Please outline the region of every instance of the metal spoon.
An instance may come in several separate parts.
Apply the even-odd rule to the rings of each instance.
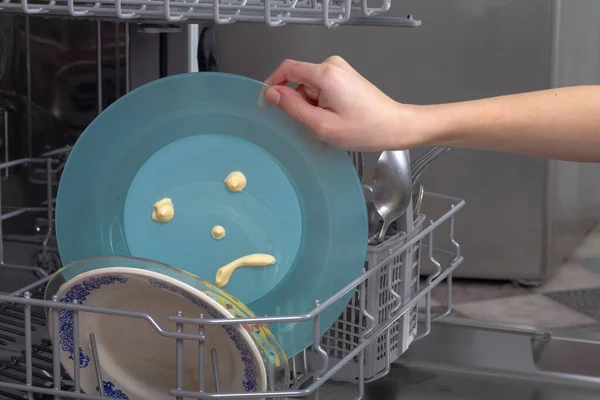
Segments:
[[[385,151],[380,155],[376,166],[372,188],[373,202],[377,212],[383,220],[383,224],[377,239],[379,241],[383,241],[391,223],[401,216],[402,216],[410,202],[411,198],[412,186],[411,172],[408,151]]]
[[[368,234],[370,239],[377,234],[377,232],[381,218],[380,214],[378,212],[373,200],[374,196],[372,187],[368,185],[363,185],[363,192],[366,202],[367,207],[368,227]]]

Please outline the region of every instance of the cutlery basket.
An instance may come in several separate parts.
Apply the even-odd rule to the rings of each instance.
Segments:
[[[370,333],[389,320],[392,314],[415,296],[419,291],[421,241],[417,241],[412,247],[405,251],[401,249],[406,242],[420,233],[426,217],[421,214],[412,224],[412,229],[408,229],[409,233],[400,231],[387,238],[384,242],[376,245],[369,245],[365,263],[365,272],[376,267],[377,272],[358,287],[346,310],[328,331],[321,337],[321,345],[333,362],[340,360],[355,348],[361,341],[372,339]],[[372,341],[365,349],[364,364],[364,380],[374,379],[388,368],[389,364],[405,352],[417,335],[418,304],[416,304],[384,333]],[[357,381],[359,376],[359,356],[344,366],[334,375],[334,380]]]

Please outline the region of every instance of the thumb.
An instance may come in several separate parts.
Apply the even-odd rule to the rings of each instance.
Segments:
[[[307,126],[314,131],[319,131],[318,128],[331,118],[330,112],[309,103],[295,90],[286,86],[270,86],[265,92],[264,96],[268,102],[279,108],[286,114],[292,118]]]

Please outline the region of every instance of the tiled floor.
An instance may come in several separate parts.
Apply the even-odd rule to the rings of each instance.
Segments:
[[[544,328],[572,328],[600,332],[600,228],[589,235],[581,246],[574,253],[571,260],[560,268],[555,278],[538,288],[525,287],[512,282],[466,281],[455,280],[452,293],[454,314],[474,319],[536,326]],[[432,292],[432,308],[445,307],[447,299],[447,287],[443,284]]]

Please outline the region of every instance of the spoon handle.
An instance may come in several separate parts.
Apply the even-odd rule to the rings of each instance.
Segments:
[[[390,225],[392,221],[390,221],[384,217],[382,227],[379,233],[377,240],[380,243],[384,241],[385,240],[385,236]]]

